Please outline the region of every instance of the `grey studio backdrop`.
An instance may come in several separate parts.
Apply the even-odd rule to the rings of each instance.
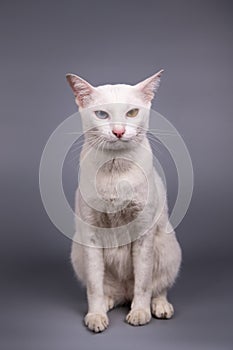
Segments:
[[[232,5],[230,1],[58,1],[2,1],[0,15],[1,59],[1,138],[1,212],[1,242],[0,249],[1,265],[1,326],[0,335],[1,349],[7,350],[20,349],[114,349],[146,349],[150,347],[161,349],[232,349],[232,207],[233,178],[232,149],[233,144],[232,131],[233,88],[232,63],[233,59],[232,38]],[[85,329],[81,321],[87,309],[84,289],[76,281],[69,262],[70,241],[53,226],[44,210],[39,193],[38,176],[40,158],[46,142],[52,132],[63,120],[76,111],[72,93],[65,80],[65,73],[70,72],[77,73],[94,85],[123,82],[133,84],[154,73],[161,68],[165,69],[157,99],[153,102],[153,108],[170,120],[183,137],[192,158],[195,179],[193,197],[188,213],[176,231],[183,250],[183,262],[180,277],[169,295],[176,308],[175,317],[169,321],[153,320],[148,326],[135,328],[123,322],[127,312],[127,307],[118,308],[110,313],[110,327],[104,334],[94,335]],[[173,206],[177,188],[176,171],[166,150],[158,151],[158,158],[163,165],[167,180],[169,205]],[[71,205],[76,184],[76,162],[67,156],[63,174],[64,189]],[[152,119],[150,127],[156,128]]]

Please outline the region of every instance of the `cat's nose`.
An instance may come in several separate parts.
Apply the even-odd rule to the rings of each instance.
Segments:
[[[125,128],[124,126],[116,125],[118,126],[114,126],[112,130],[112,132],[117,138],[121,138],[125,132]]]

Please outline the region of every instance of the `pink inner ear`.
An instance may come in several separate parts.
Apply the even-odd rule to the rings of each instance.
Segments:
[[[85,107],[91,100],[92,89],[84,83],[82,82],[76,82],[74,86],[74,90],[76,95],[77,102],[79,103],[81,107]]]
[[[91,95],[93,92],[94,88],[88,83],[84,80],[80,78],[75,75],[70,75],[72,74],[68,75],[67,74],[67,79],[71,87],[76,98],[76,103],[82,108],[87,106],[91,100]]]
[[[163,72],[163,70],[161,70],[161,71],[141,82],[136,85],[142,93],[143,95],[144,100],[147,102],[151,102],[151,101],[154,97],[156,92],[157,92],[160,82],[160,79]]]
[[[151,101],[154,97],[157,90],[159,86],[160,79],[159,77],[155,77],[153,78],[152,78],[143,86],[141,90],[144,96],[144,98],[146,101],[147,102],[151,102]]]
[[[146,102],[150,102],[154,97],[155,93],[154,95],[154,89],[153,84],[149,84],[147,85],[144,87],[143,87],[141,91],[142,91],[144,99]]]

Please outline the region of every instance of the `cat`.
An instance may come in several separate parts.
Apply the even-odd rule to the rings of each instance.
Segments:
[[[102,332],[109,326],[107,312],[117,305],[130,302],[131,308],[125,319],[130,324],[136,326],[148,324],[153,314],[156,318],[170,319],[175,311],[167,299],[167,291],[173,284],[179,272],[182,256],[180,246],[168,220],[168,212],[165,186],[153,165],[153,155],[147,135],[151,103],[158,89],[163,69],[155,74],[135,85],[118,84],[95,87],[77,75],[67,74],[67,80],[72,89],[81,115],[84,135],[84,142],[80,157],[80,178],[75,201],[76,229],[71,248],[71,260],[75,273],[80,281],[87,287],[88,311],[84,319],[85,324],[92,332]]]

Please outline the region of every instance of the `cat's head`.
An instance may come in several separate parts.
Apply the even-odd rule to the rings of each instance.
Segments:
[[[89,140],[93,141],[97,138],[104,143],[105,147],[119,149],[124,147],[131,146],[136,142],[140,142],[145,134],[148,127],[151,102],[155,95],[159,86],[160,80],[163,70],[160,70],[159,72],[133,86],[124,84],[106,85],[95,87],[83,79],[73,74],[67,74],[67,79],[72,89],[75,96],[75,100],[81,114],[84,132]]]

